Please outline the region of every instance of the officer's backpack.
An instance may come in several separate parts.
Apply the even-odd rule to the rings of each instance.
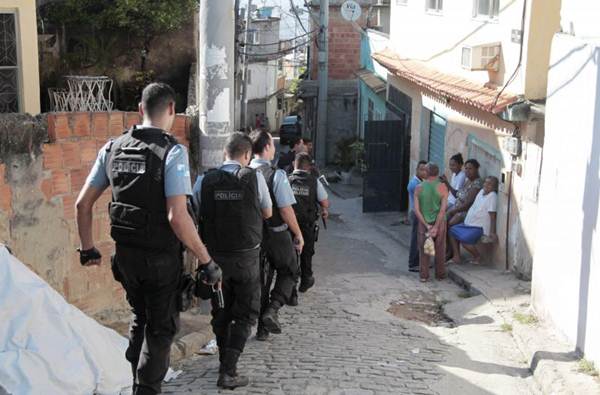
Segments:
[[[263,220],[259,202],[256,171],[248,167],[243,167],[233,173],[218,169],[209,171],[202,180],[200,208],[200,225],[202,238],[211,253],[244,251],[256,248],[261,242],[262,238]]]
[[[289,180],[297,203],[293,206],[298,222],[304,224],[309,224],[315,222],[318,217],[317,194],[317,178],[307,172],[296,172],[289,176]]]
[[[112,201],[109,205],[109,214],[111,222],[111,235],[117,244],[141,248],[162,250],[180,248],[180,242],[172,230],[167,218],[166,199],[164,190],[165,160],[168,153],[178,143],[176,139],[158,128],[138,128],[133,127],[107,147],[106,170],[112,190]]]

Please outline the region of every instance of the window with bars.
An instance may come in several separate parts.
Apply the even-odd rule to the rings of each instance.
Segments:
[[[499,10],[499,0],[474,0],[473,16],[477,17],[489,19],[494,19],[498,18]]]
[[[368,121],[372,121],[375,120],[374,109],[374,102],[370,99],[368,99],[368,115],[367,119]]]
[[[426,11],[436,13],[441,13],[443,9],[443,0],[426,0]]]
[[[17,40],[15,14],[11,13],[0,13],[0,113],[19,112],[19,82],[18,84],[19,69],[17,51]]]

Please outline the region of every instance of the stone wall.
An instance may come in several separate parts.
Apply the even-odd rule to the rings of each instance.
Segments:
[[[75,201],[96,158],[98,150],[112,137],[120,135],[126,127],[141,122],[137,113],[111,112],[107,113],[56,113],[34,117],[22,114],[0,115],[0,241],[11,247],[14,254],[67,299],[85,312],[105,320],[126,307],[121,287],[112,277],[108,260],[114,248],[109,235],[109,221],[106,208],[111,197],[109,190],[104,193],[95,205],[93,230],[96,245],[103,254],[103,264],[99,267],[84,268],[79,263],[79,258],[75,250],[79,245],[75,216]],[[187,116],[178,115],[172,133],[183,143],[189,146],[191,121]]]

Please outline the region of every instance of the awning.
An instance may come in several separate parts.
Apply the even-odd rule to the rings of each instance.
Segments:
[[[386,90],[386,81],[385,81],[379,77],[373,72],[369,70],[365,69],[360,69],[355,73],[358,77],[360,79],[374,92],[378,94]]]
[[[515,95],[505,92],[498,96],[500,91],[463,78],[437,71],[421,61],[400,58],[398,54],[389,49],[372,54],[372,58],[383,66],[396,76],[410,81],[444,98],[466,104],[487,112],[498,114],[511,104],[520,99]]]

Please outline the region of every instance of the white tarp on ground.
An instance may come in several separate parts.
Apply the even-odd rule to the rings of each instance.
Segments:
[[[126,339],[114,331],[101,325],[70,304],[44,281],[13,256],[0,243],[0,386],[13,395],[40,394],[118,394],[131,386],[132,379],[130,366],[123,356],[127,345]]]

